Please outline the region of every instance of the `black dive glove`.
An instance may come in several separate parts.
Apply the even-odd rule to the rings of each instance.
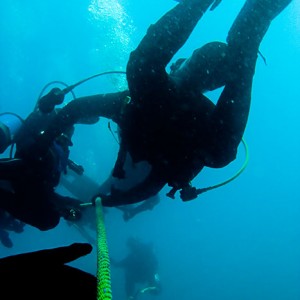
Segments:
[[[54,109],[55,106],[63,103],[65,94],[64,93],[61,89],[57,88],[53,88],[49,93],[42,97],[39,101],[39,110],[43,113],[51,113]]]

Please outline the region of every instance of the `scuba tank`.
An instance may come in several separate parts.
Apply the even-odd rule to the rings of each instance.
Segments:
[[[13,143],[14,139],[15,136],[21,127],[23,123],[23,119],[16,114],[8,112],[4,113],[0,113],[0,153],[1,154]]]

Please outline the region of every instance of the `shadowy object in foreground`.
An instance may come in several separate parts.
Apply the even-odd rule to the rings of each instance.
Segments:
[[[96,299],[97,283],[96,277],[79,269],[64,264],[66,264],[82,256],[89,254],[92,250],[92,245],[84,243],[76,243],[69,246],[44,250],[15,255],[0,259],[1,294],[6,296],[2,299],[41,299],[45,298],[50,299],[62,299],[66,300],[83,299]]]

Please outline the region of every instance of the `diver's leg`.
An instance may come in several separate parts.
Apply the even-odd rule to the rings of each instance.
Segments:
[[[63,123],[67,128],[71,125],[78,123],[83,123],[90,118],[97,117],[102,117],[110,119],[117,123],[121,122],[120,121],[121,115],[129,95],[129,91],[123,91],[114,93],[100,94],[92,96],[82,97],[70,102],[62,109],[58,113],[58,119],[63,119]]]
[[[228,52],[231,58],[231,70],[228,75],[227,82],[215,109],[213,119],[211,147],[210,151],[215,153],[215,157],[211,161],[212,167],[221,167],[227,164],[235,158],[237,148],[242,138],[247,122],[250,108],[252,84],[255,71],[255,67],[260,44],[272,21],[292,0],[247,0],[230,30],[227,38],[228,46]]]
[[[257,54],[259,46],[271,23],[271,21],[279,15],[293,0],[247,0],[233,24],[228,34],[227,41],[228,45],[232,48],[233,52],[235,49],[242,52],[242,53],[237,53],[240,58],[243,54],[243,51],[247,55],[249,52]]]
[[[149,90],[153,90],[158,83],[160,87],[162,83],[167,80],[167,74],[165,70],[166,66],[174,55],[185,43],[204,13],[215,0],[183,0],[158,20],[155,24],[150,26],[147,33],[138,46],[131,54],[127,66],[127,78],[131,94],[135,101],[138,97],[136,97],[137,92],[142,90],[144,94]]]
[[[214,90],[225,85],[228,66],[228,56],[227,52],[228,48],[226,43],[214,41],[206,44],[200,48],[196,49],[189,58],[180,64],[176,62],[174,67],[171,66],[171,72],[170,74],[172,78],[181,89],[197,95],[201,94],[206,91]],[[177,61],[180,62],[181,58]]]

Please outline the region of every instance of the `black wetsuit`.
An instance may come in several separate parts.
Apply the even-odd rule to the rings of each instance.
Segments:
[[[234,160],[246,126],[250,107],[252,84],[259,46],[273,18],[289,4],[292,0],[248,0],[242,9],[230,30],[227,39],[227,44],[218,44],[212,49],[217,52],[212,56],[211,47],[196,50],[190,58],[171,74],[167,73],[166,68],[174,55],[185,43],[204,13],[214,1],[210,0],[183,0],[148,29],[147,33],[138,46],[131,54],[127,66],[127,79],[130,90],[119,93],[87,97],[70,102],[59,114],[58,121],[46,132],[48,136],[55,135],[64,127],[76,122],[82,116],[97,115],[107,117],[117,122],[121,129],[121,139],[125,149],[129,152],[135,162],[145,160],[151,164],[152,170],[144,181],[126,192],[113,192],[109,197],[103,197],[103,205],[114,206],[139,202],[156,194],[167,184],[176,189],[182,189],[189,186],[190,181],[205,167],[219,168],[227,165]],[[203,60],[214,70],[215,87],[225,86],[216,105],[203,95],[206,78],[210,76],[202,64]],[[131,100],[126,106],[124,100],[130,94]],[[197,81],[202,89],[197,88]]]

